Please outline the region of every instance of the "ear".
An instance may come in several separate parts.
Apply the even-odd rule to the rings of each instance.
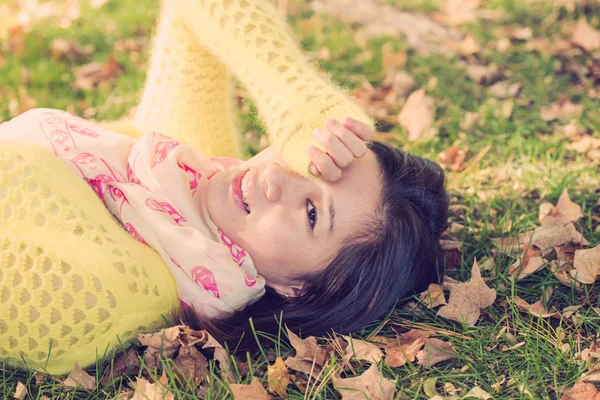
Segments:
[[[297,297],[303,293],[303,291],[302,287],[295,285],[282,285],[276,284],[276,285],[269,286],[276,291],[276,292],[282,296],[291,298],[293,297]]]

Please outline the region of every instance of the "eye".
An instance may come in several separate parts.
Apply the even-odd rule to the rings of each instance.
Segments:
[[[307,199],[307,214],[309,223],[311,230],[314,230],[315,224],[316,226],[317,216],[317,210],[313,202],[309,199]]]

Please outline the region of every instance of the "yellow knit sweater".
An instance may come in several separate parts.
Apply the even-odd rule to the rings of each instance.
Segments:
[[[108,212],[92,190],[51,153],[35,145],[18,142],[0,141],[0,358],[15,366],[24,366],[57,374],[68,372],[75,363],[90,365],[120,344],[132,339],[139,332],[153,330],[169,322],[169,316],[179,305],[174,280],[157,253],[133,239]],[[330,118],[351,117],[371,123],[367,115],[325,77],[308,63],[275,9],[265,0],[165,0],[161,12],[146,84],[133,124],[121,123],[104,124],[109,128],[135,137],[145,130],[154,130],[194,145],[211,155],[240,157],[240,149],[231,79],[234,74],[248,89],[258,107],[259,113],[273,141],[288,163],[300,174],[307,175],[309,161],[306,151],[309,145],[318,145],[309,133]]]

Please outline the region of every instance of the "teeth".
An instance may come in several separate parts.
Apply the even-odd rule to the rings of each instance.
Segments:
[[[246,173],[242,180],[241,185],[242,199],[247,211],[250,212],[250,210],[249,206],[247,202],[247,195],[248,185],[247,180],[248,174]]]

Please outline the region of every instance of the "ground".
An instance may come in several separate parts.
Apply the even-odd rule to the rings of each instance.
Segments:
[[[442,36],[425,44],[406,40],[406,26],[382,32],[388,22],[364,21],[347,15],[347,10],[318,12],[308,1],[292,0],[277,2],[309,56],[336,81],[350,90],[379,121],[379,138],[415,154],[437,160],[446,168],[452,205],[449,230],[444,235],[449,277],[466,282],[477,259],[485,284],[497,292],[492,305],[484,307],[472,326],[436,315],[440,307],[426,308],[427,296],[404,300],[389,316],[355,334],[356,338],[393,337],[415,327],[453,345],[455,357],[429,367],[412,361],[400,367],[388,367],[390,355],[378,364],[383,376],[396,381],[397,397],[419,399],[457,395],[460,399],[477,386],[496,398],[561,398],[593,366],[595,347],[600,325],[600,304],[597,284],[561,283],[551,268],[557,264],[557,254],[544,254],[540,270],[520,280],[512,268],[522,251],[506,251],[499,242],[542,226],[545,213],[539,213],[542,203],[556,204],[566,188],[572,201],[582,208],[582,218],[573,218],[575,227],[594,247],[600,243],[600,37],[600,5],[592,0],[498,0],[478,1],[409,0],[363,1],[369,6],[422,15],[445,30]],[[158,5],[134,0],[106,1],[9,2],[0,2],[0,122],[35,106],[64,109],[87,118],[111,121],[128,115],[137,102],[142,89]],[[36,374],[0,367],[0,393],[11,397],[20,381],[26,385],[30,398],[52,397],[85,398],[115,398],[142,370],[98,389],[63,392],[60,381],[48,378],[37,384]],[[342,398],[330,382],[340,363],[328,363],[318,385],[297,373],[297,384],[290,384],[283,398]],[[248,155],[255,154],[265,144],[263,128],[254,120],[255,110],[243,87],[238,88]],[[248,358],[251,372],[235,375],[239,383],[249,383],[255,375],[267,388],[266,367],[279,355],[287,358],[287,339],[282,335],[283,347]],[[232,396],[229,387],[212,360],[208,378],[200,388],[205,397],[218,399]],[[520,298],[531,304],[539,300],[549,287],[554,290],[544,304],[551,317],[539,317],[525,310]],[[178,385],[167,364],[170,391],[178,398],[194,398],[192,387]],[[354,361],[341,377],[354,377],[369,369],[370,363]],[[96,82],[83,79],[77,68],[97,62]],[[415,124],[402,117],[402,110],[421,116]],[[105,367],[87,370],[100,380]],[[580,306],[572,316],[564,312],[567,306]]]

